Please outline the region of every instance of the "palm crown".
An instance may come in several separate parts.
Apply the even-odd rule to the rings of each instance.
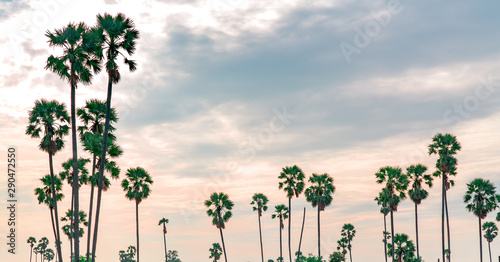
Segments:
[[[313,174],[308,180],[313,184],[308,188],[306,189],[305,193],[307,201],[311,203],[313,207],[319,206],[318,207],[321,212],[325,209],[325,207],[330,205],[333,199],[332,196],[335,190],[333,183],[333,178],[326,173],[321,175]]]
[[[217,228],[221,229],[225,229],[225,223],[230,219],[232,215],[231,211],[233,207],[233,201],[229,200],[228,195],[221,192],[219,193],[214,192],[210,197],[210,199],[205,201],[205,206],[209,208],[207,211],[207,215],[212,217],[212,224],[216,226]]]
[[[122,187],[126,193],[126,197],[130,200],[134,200],[138,203],[147,198],[150,193],[150,189],[149,185],[153,184],[153,181],[147,171],[140,167],[135,168],[130,168],[127,170],[126,177],[122,182]]]
[[[279,189],[283,189],[287,193],[287,197],[291,199],[294,195],[298,197],[300,193],[304,190],[304,183],[303,181],[305,177],[304,173],[302,171],[298,166],[294,165],[293,167],[284,167],[278,178],[285,180],[279,183]]]
[[[79,176],[78,181],[79,187],[86,184],[89,180],[89,173],[85,165],[90,162],[90,160],[85,158],[79,158],[77,161],[78,170],[78,174]],[[66,179],[69,185],[73,186],[73,168],[72,157],[62,164],[64,171],[60,172],[59,175],[63,181]]]
[[[285,205],[281,204],[282,205],[276,205],[275,208],[275,214],[272,214],[272,219],[278,218],[280,220],[280,224],[281,228],[285,228],[284,227],[283,221],[287,219],[288,217],[289,211],[287,207]]]
[[[158,225],[163,225],[163,230],[165,235],[167,233],[166,224],[169,223],[169,219],[163,218],[160,220],[159,221]]]
[[[464,196],[464,203],[467,203],[466,208],[469,212],[473,212],[477,216],[482,219],[486,217],[488,213],[498,208],[497,196],[495,192],[495,187],[489,180],[485,180],[480,178],[476,178],[471,182],[467,185],[467,190]]]
[[[209,258],[214,258],[214,261],[216,261],[221,258],[222,252],[222,248],[221,248],[219,243],[213,243],[212,246],[213,247],[209,249],[210,254]]]
[[[437,171],[432,175],[440,177],[442,173],[445,177],[445,184],[447,190],[451,186],[447,183],[454,184],[453,180],[449,180],[447,174],[454,176],[456,175],[457,160],[454,155],[461,149],[461,144],[457,141],[456,137],[450,134],[436,134],[433,139],[433,143],[429,145],[429,155],[434,154],[438,154],[439,158],[436,164]]]
[[[39,180],[43,183],[43,187],[37,188],[35,190],[35,195],[37,195],[37,199],[39,203],[39,204],[43,203],[49,206],[50,209],[54,208],[53,197],[52,199],[51,179],[50,175],[45,175],[44,177]],[[62,183],[60,178],[56,177],[54,177],[54,186],[56,193],[56,200],[59,201],[63,198],[63,194],[59,192],[62,190]]]
[[[419,165],[413,165],[407,168],[407,175],[410,181],[412,188],[407,192],[410,198],[415,204],[420,204],[422,200],[426,199],[429,193],[422,187],[422,183],[426,184],[430,187],[432,187],[432,183],[433,179],[431,175],[424,174],[428,168],[422,165],[418,164]]]
[[[397,207],[401,200],[404,200],[406,197],[405,191],[407,188],[409,182],[406,175],[402,174],[401,168],[397,167],[383,167],[375,174],[377,179],[377,183],[381,184],[385,182],[386,185],[382,192],[376,200],[383,205],[389,206],[393,211],[397,211]]]
[[[267,208],[268,199],[264,194],[260,193],[257,193],[252,196],[253,201],[249,204],[253,205],[253,211],[258,211],[258,215],[261,216],[263,211],[267,211],[268,207]]]
[[[482,228],[484,232],[484,236],[488,242],[492,242],[495,237],[496,237],[498,233],[498,229],[495,223],[493,222],[485,222],[482,227]]]

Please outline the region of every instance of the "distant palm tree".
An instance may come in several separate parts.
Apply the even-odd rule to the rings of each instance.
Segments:
[[[292,209],[291,204],[291,200],[294,196],[297,197],[303,192],[305,186],[304,181],[305,176],[301,169],[295,165],[291,167],[284,167],[278,178],[284,180],[281,182],[279,182],[279,189],[283,189],[286,193],[289,201],[288,209],[290,213],[288,224],[288,238],[289,256],[290,262],[292,262],[291,254],[292,256],[291,247],[291,211]]]
[[[318,256],[321,257],[320,238],[320,211],[324,211],[325,207],[329,206],[332,202],[333,198],[332,196],[335,191],[335,188],[333,184],[333,178],[326,173],[321,175],[313,174],[309,179],[312,185],[305,190],[306,200],[311,203],[313,207],[317,206],[318,218]]]
[[[289,218],[289,211],[287,207],[285,205],[281,204],[282,205],[276,205],[275,208],[275,214],[272,214],[272,219],[278,218],[279,219],[280,231],[280,256],[278,260],[282,262],[283,261],[282,250],[282,229],[284,228],[284,224],[283,221]]]
[[[264,194],[260,193],[255,193],[252,198],[252,202],[249,204],[253,205],[253,211],[258,211],[259,230],[260,238],[261,252],[262,262],[264,262],[263,247],[262,238],[261,225],[261,221],[260,217],[262,216],[262,211],[267,211],[268,207],[267,208],[268,199]]]
[[[229,199],[228,195],[221,192],[219,193],[214,192],[210,197],[210,199],[205,201],[205,206],[209,208],[207,211],[208,216],[212,217],[212,224],[216,226],[219,229],[222,243],[225,261],[227,262],[227,258],[224,240],[222,231],[225,227],[225,223],[230,219],[232,215],[231,211],[234,205],[234,203]]]
[[[464,203],[466,203],[466,209],[470,212],[472,212],[478,217],[479,223],[480,261],[482,262],[482,245],[481,226],[482,228],[481,219],[485,218],[489,212],[493,211],[498,208],[497,197],[495,190],[495,186],[488,180],[480,179],[482,178],[477,178],[470,182],[467,186],[467,190],[464,196]]]
[[[409,179],[412,184],[411,188],[408,193],[410,199],[414,202],[415,208],[415,216],[416,238],[416,242],[417,258],[420,258],[419,249],[418,226],[418,216],[417,207],[421,202],[423,200],[427,198],[428,192],[424,189],[422,183],[426,184],[430,187],[432,187],[432,183],[433,179],[431,175],[425,174],[427,167],[420,164],[416,165],[413,165],[407,168],[407,175]]]
[[[44,256],[44,254],[48,246],[49,242],[49,241],[46,237],[42,237],[39,241],[40,251],[42,262],[43,262]]]
[[[47,249],[46,249],[43,255],[43,256],[46,260],[50,262],[51,261],[54,259],[55,255],[53,250],[49,248]]]
[[[345,257],[347,253],[348,247],[348,239],[346,237],[342,237],[337,241],[338,247],[337,245],[337,250],[341,251],[339,252],[342,256],[343,260],[341,261],[345,261]]]
[[[65,27],[61,29],[55,29],[54,32],[47,31],[46,35],[49,39],[49,46],[62,48],[62,55],[57,57],[52,55],[48,58],[45,68],[57,74],[60,78],[69,82],[71,89],[71,122],[74,184],[72,196],[74,199],[75,210],[80,210],[79,205],[78,178],[77,160],[78,158],[77,154],[76,115],[76,90],[78,83],[90,84],[94,73],[100,72],[101,68],[99,59],[94,54],[97,49],[92,37],[88,37],[88,28],[84,23],[74,24],[70,23]],[[75,249],[76,261],[79,262],[79,238],[75,236]],[[77,231],[79,226],[77,211],[73,213]],[[62,262],[62,257],[59,252],[59,261]]]
[[[163,229],[164,239],[164,244],[165,256],[166,262],[167,262],[167,255],[166,238],[167,230],[166,225],[169,221],[169,219],[163,218],[160,220],[159,221],[158,225],[162,225]]]
[[[222,254],[222,249],[219,244],[220,243],[213,243],[212,246],[213,247],[209,249],[210,254],[209,258],[213,258],[214,260],[214,262],[217,262],[218,258],[219,260]]]
[[[347,247],[349,251],[350,259],[351,262],[352,262],[351,245],[351,243],[356,233],[356,230],[355,230],[353,225],[349,223],[348,224],[344,224],[341,232],[341,236],[347,239],[348,243]]]
[[[386,206],[390,207],[391,219],[391,225],[392,251],[391,255],[392,257],[392,261],[394,262],[394,225],[393,212],[397,211],[397,208],[400,202],[406,198],[405,192],[408,186],[409,182],[406,175],[402,174],[401,168],[397,167],[382,167],[375,175],[377,179],[376,183],[380,184],[385,183],[382,193],[376,199],[378,203],[382,203],[382,206]]]
[[[136,168],[130,168],[127,170],[126,177],[122,182],[122,187],[126,193],[126,197],[127,199],[135,201],[136,207],[136,229],[137,251],[137,262],[141,261],[140,260],[139,232],[139,220],[138,207],[142,200],[146,199],[150,194],[150,186],[154,183],[147,171],[140,167]]]
[[[449,262],[451,257],[450,236],[450,232],[446,191],[454,184],[453,180],[449,179],[449,176],[456,176],[456,172],[457,160],[454,155],[462,148],[454,135],[437,133],[433,138],[433,142],[429,146],[429,155],[434,154],[438,154],[439,158],[436,163],[437,171],[433,173],[433,176],[442,178],[442,258],[444,262],[446,257],[445,250],[448,249],[448,260]],[[445,224],[444,225],[445,217],[445,209],[446,211],[446,224],[447,232],[448,248],[445,248],[445,236],[444,232]]]
[[[484,232],[484,236],[486,239],[488,243],[489,253],[490,258],[490,262],[492,262],[491,248],[490,244],[498,234],[498,229],[495,223],[493,222],[485,222],[482,227],[482,228]]]
[[[95,258],[97,243],[97,236],[99,221],[101,198],[103,187],[103,177],[106,155],[106,151],[108,143],[108,136],[110,128],[111,114],[112,86],[120,81],[121,78],[117,62],[118,56],[123,56],[125,63],[132,72],[136,70],[136,62],[125,57],[124,53],[131,55],[135,52],[136,46],[136,42],[139,37],[139,31],[136,30],[133,20],[119,12],[115,17],[106,13],[103,15],[97,15],[97,20],[98,26],[91,33],[99,39],[100,46],[98,54],[99,58],[105,58],[105,66],[108,77],[107,95],[106,104],[106,116],[103,135],[103,140],[101,156],[101,164],[99,170],[100,177],[99,177],[95,224],[94,229],[94,235],[92,251],[92,261],[94,262]]]
[[[30,252],[30,262],[31,262],[32,259],[33,247],[36,242],[36,239],[33,237],[29,237],[27,241],[28,244],[30,244],[31,251]]]
[[[40,252],[40,247],[42,246],[38,245],[33,248],[33,252],[35,253],[35,262],[37,262],[38,255]]]
[[[64,103],[60,103],[55,100],[49,101],[42,99],[43,100],[36,101],[33,109],[29,113],[29,124],[26,130],[26,134],[34,138],[42,137],[39,147],[41,150],[47,152],[49,157],[49,165],[51,184],[52,199],[56,199],[55,195],[56,191],[54,185],[53,156],[64,147],[63,137],[69,133],[69,126],[67,125],[70,119],[67,112],[66,107]],[[59,225],[56,218],[54,234],[57,252],[61,254]],[[57,200],[52,205],[57,219],[58,216]],[[62,256],[59,256],[61,262]]]
[[[390,248],[395,250],[395,252],[393,256],[392,254],[393,259],[395,258],[398,262],[402,262],[419,261],[415,259],[415,247],[413,243],[406,234],[397,234],[396,233],[393,245],[389,244],[388,244]],[[396,247],[394,248],[394,244],[395,244]]]

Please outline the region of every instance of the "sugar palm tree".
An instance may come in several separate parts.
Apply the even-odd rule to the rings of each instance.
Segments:
[[[406,234],[396,234],[392,245],[388,244],[390,249],[391,248],[395,250],[394,256],[393,254],[392,256],[394,260],[394,258],[399,262],[410,262],[417,261],[419,260],[415,260],[415,247],[413,243]],[[393,245],[395,245],[395,249],[394,247]]]
[[[352,258],[351,247],[352,247],[351,243],[356,233],[356,231],[353,225],[349,223],[348,224],[344,224],[341,232],[341,236],[347,239],[348,244],[347,247],[348,251],[349,249],[350,261],[352,262]]]
[[[212,246],[213,247],[209,249],[210,254],[209,258],[213,258],[214,260],[214,262],[217,262],[218,258],[219,260],[222,254],[222,249],[219,244],[220,243],[213,243]]]
[[[35,106],[29,113],[29,123],[25,133],[33,138],[38,138],[42,137],[39,147],[41,150],[47,152],[49,157],[49,166],[52,196],[51,199],[56,199],[55,193],[53,163],[53,156],[64,147],[63,137],[69,133],[69,128],[68,123],[70,119],[67,112],[66,107],[64,103],[60,103],[55,100],[48,101],[44,99],[35,102]],[[61,254],[59,225],[56,218],[55,235],[56,247],[58,254]],[[51,205],[53,205],[55,216],[58,217],[58,213],[57,200]],[[62,256],[58,256],[61,262]]]
[[[164,242],[165,257],[166,261],[167,262],[167,255],[166,238],[167,230],[166,225],[169,221],[169,219],[163,218],[160,220],[159,221],[158,225],[162,225],[163,228]]]
[[[282,250],[282,229],[284,228],[284,224],[283,221],[289,218],[289,210],[285,205],[281,204],[282,205],[276,205],[275,208],[275,214],[272,214],[272,219],[278,218],[279,219],[280,231],[280,261],[283,261]]]
[[[263,211],[267,211],[268,207],[267,208],[268,199],[264,194],[260,193],[255,193],[252,198],[252,202],[249,204],[253,205],[253,211],[257,211],[258,212],[259,230],[260,238],[261,252],[262,262],[264,262],[263,247],[262,239],[261,224],[261,219],[262,213]]]
[[[228,195],[221,192],[219,193],[213,192],[209,199],[204,202],[205,206],[209,208],[207,211],[208,216],[212,217],[212,224],[219,229],[222,243],[225,261],[227,262],[227,258],[224,240],[222,231],[225,227],[225,223],[230,219],[232,215],[231,211],[234,205],[234,203],[229,199]]]
[[[308,181],[312,183],[310,187],[305,190],[306,200],[311,203],[313,207],[317,207],[318,223],[318,256],[321,256],[320,241],[320,212],[325,210],[324,209],[332,203],[333,198],[332,196],[335,191],[335,188],[333,184],[333,178],[326,173],[321,175],[316,174],[312,174]]]
[[[433,154],[437,154],[439,157],[436,163],[437,171],[433,173],[433,176],[442,178],[442,258],[444,262],[446,257],[445,250],[448,249],[448,255],[451,259],[450,234],[449,219],[448,215],[447,200],[447,195],[446,191],[455,183],[448,176],[456,176],[456,172],[457,160],[454,155],[462,148],[454,135],[448,134],[444,134],[439,133],[433,137],[433,141],[429,146],[429,155]],[[445,211],[446,213],[446,224],[447,232],[448,248],[445,247],[445,236],[444,232],[445,224]]]
[[[497,195],[495,191],[495,187],[489,180],[485,180],[480,178],[477,178],[467,184],[467,190],[464,196],[464,203],[466,203],[466,209],[471,212],[478,217],[479,222],[479,226],[480,260],[482,262],[482,245],[481,226],[482,228],[481,219],[485,218],[489,212],[493,211],[498,208]]]
[[[48,246],[49,242],[49,241],[46,237],[42,237],[39,241],[40,251],[42,262],[43,262],[44,256],[44,254]]]
[[[30,244],[31,251],[30,252],[30,262],[32,261],[32,259],[33,247],[36,242],[36,239],[33,237],[29,237],[27,241],[28,244]]]
[[[498,234],[498,229],[495,223],[493,222],[485,222],[482,227],[482,228],[484,232],[484,236],[486,239],[488,243],[489,253],[490,258],[490,262],[492,262],[491,247],[491,243]]]
[[[341,251],[339,252],[342,256],[344,262],[345,261],[345,257],[347,253],[348,247],[348,239],[345,237],[341,237],[337,242],[337,250]]]
[[[135,201],[136,207],[136,229],[137,251],[137,262],[139,262],[140,258],[139,232],[139,220],[138,207],[141,202],[149,196],[151,191],[149,186],[153,184],[153,181],[147,171],[141,167],[131,168],[127,169],[126,178],[122,182],[122,187],[126,193],[126,197],[127,199]]]
[[[120,13],[115,16],[106,13],[103,15],[97,15],[97,22],[98,26],[93,30],[93,34],[98,38],[101,47],[97,55],[104,59],[105,66],[108,77],[107,95],[106,104],[106,116],[103,135],[103,140],[101,156],[101,164],[99,170],[100,177],[99,178],[97,202],[92,252],[92,261],[95,261],[100,210],[102,189],[103,185],[104,162],[106,158],[106,153],[109,130],[110,130],[111,112],[112,86],[120,81],[121,77],[118,67],[117,60],[120,56],[124,56],[124,61],[130,71],[136,71],[136,62],[125,57],[124,53],[131,55],[135,52],[136,46],[136,42],[139,37],[139,32],[135,28],[133,20]]]
[[[47,248],[43,254],[43,256],[48,262],[49,260],[49,262],[53,260],[55,256],[54,251],[52,249],[48,248],[48,250]]]
[[[376,182],[379,184],[385,183],[385,186],[382,192],[376,200],[384,206],[388,206],[390,208],[391,220],[391,227],[392,249],[392,261],[394,262],[394,223],[393,212],[396,212],[398,206],[400,202],[406,198],[405,192],[408,186],[409,182],[406,175],[402,174],[401,168],[397,167],[391,167],[387,166],[380,169],[375,175],[377,179]]]
[[[303,192],[304,188],[304,182],[305,176],[301,169],[295,165],[291,167],[284,167],[278,178],[282,180],[279,184],[279,189],[283,189],[286,193],[289,201],[288,208],[290,214],[288,222],[288,238],[289,256],[290,262],[292,262],[291,254],[291,211],[292,209],[291,204],[291,200],[294,196],[297,197]]]
[[[407,175],[409,179],[411,184],[411,188],[408,193],[410,199],[414,202],[415,210],[415,216],[416,238],[416,242],[417,258],[420,258],[419,251],[418,224],[418,216],[417,207],[421,202],[423,200],[427,198],[428,192],[423,188],[423,184],[428,184],[429,188],[432,187],[432,183],[433,179],[431,175],[425,174],[427,167],[420,164],[417,165],[413,165],[407,168]]]

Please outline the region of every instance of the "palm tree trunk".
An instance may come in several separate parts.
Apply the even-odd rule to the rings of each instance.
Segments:
[[[222,228],[219,228],[221,237],[222,244],[223,246],[223,250],[224,254],[225,262],[227,262],[227,257],[226,253],[225,244],[222,231]]]
[[[288,229],[288,240],[289,256],[290,262],[292,262],[291,253],[291,217],[292,219],[291,210],[291,198],[293,197],[289,197],[289,208]]]
[[[48,208],[50,209],[51,217],[52,226],[54,235],[55,235],[55,240],[57,243],[57,240],[58,242],[55,228],[54,217],[53,208]]]
[[[54,176],[53,165],[53,161],[51,152],[49,152],[49,164],[51,180],[51,187],[53,203],[56,218],[55,225],[55,233],[54,231],[55,236],[56,246],[56,250],[58,254],[59,261],[63,262],[61,251],[60,234],[58,218],[59,219],[58,213],[57,200],[55,188]]]
[[[443,262],[446,262],[445,257],[445,240],[444,227],[444,223],[445,219],[444,218],[445,214],[444,210],[445,200],[445,176],[443,172],[442,175],[442,254]]]
[[[77,147],[77,142],[78,144],[76,133],[76,121],[75,104],[76,88],[75,84],[71,84],[71,120],[72,140],[73,162],[73,178],[74,200],[74,208],[73,212],[75,229],[74,232],[79,232],[79,195],[78,180]],[[75,261],[79,262],[79,234],[73,234],[74,239],[75,255]],[[74,75],[73,64],[71,66],[71,72],[72,76]]]
[[[164,239],[164,245],[165,257],[165,261],[167,262],[167,254],[166,239],[166,235],[165,231],[166,233],[165,223],[163,223],[163,227]]]
[[[480,246],[480,262],[483,262],[483,255],[482,242],[481,227],[481,217],[478,217],[479,221],[479,238],[480,242],[479,240]]]
[[[31,245],[30,258],[30,262],[32,262],[32,257],[33,249],[33,245]],[[490,256],[491,258],[491,255]]]
[[[450,240],[451,242],[450,234],[449,217],[448,212],[447,197],[447,193],[445,189],[445,211],[446,219],[447,229],[447,233],[448,251],[448,262],[451,262],[451,247]]]
[[[260,240],[261,252],[262,262],[264,262],[263,249],[262,235],[261,228],[261,223],[260,214],[258,214],[259,228]]]
[[[489,251],[490,262],[492,262],[491,248],[490,243],[492,243],[488,241],[488,245]]]
[[[72,198],[71,200],[71,204],[70,208],[71,212],[70,219],[70,234],[69,238],[70,242],[70,261],[73,262],[74,255],[73,242],[73,237],[74,233],[73,228],[73,215],[72,215],[74,211],[74,199]],[[72,186],[72,196],[73,196],[74,189]]]
[[[394,248],[394,224],[393,215],[393,211],[391,208],[391,233],[392,239],[391,237],[392,243],[392,252],[391,250],[392,258],[392,262],[394,262],[395,257]]]
[[[417,203],[415,203],[415,218],[416,234],[416,241],[417,257],[417,261],[421,262],[420,261],[419,250],[419,246],[418,229],[418,212]]]
[[[318,224],[318,257],[322,256],[321,255],[320,240],[320,209],[318,204],[318,211],[317,209],[318,217],[318,222],[317,220]]]
[[[387,262],[387,238],[386,231],[387,233],[386,222],[386,216],[384,213],[384,242],[385,240],[384,244],[385,260]]]
[[[96,217],[95,221],[93,241],[92,252],[92,262],[95,262],[95,256],[97,243],[98,229],[100,211],[101,199],[103,184],[103,178],[105,163],[107,148],[107,144],[109,128],[111,106],[112,88],[112,82],[110,77],[108,77],[107,104],[106,102],[106,115],[105,126],[103,136],[103,143],[102,154],[100,160],[99,173],[98,192],[96,210]]]
[[[88,227],[87,225],[88,230],[87,241],[86,260],[87,262],[89,261],[90,253],[90,249],[91,229],[92,224],[93,206],[94,186],[91,181],[90,184],[91,188],[90,197],[89,212]],[[93,154],[92,171],[92,178],[95,174],[96,154]]]
[[[297,255],[297,261],[299,258],[300,251],[301,247],[301,244],[303,233],[305,221],[305,217],[306,209],[304,206],[303,219],[301,231],[301,233],[299,241],[299,245]]]
[[[138,204],[139,204],[136,200],[136,232],[137,248],[137,262],[140,262],[140,254],[139,249],[140,251],[139,240],[139,227],[138,210]]]
[[[281,228],[282,223],[282,219],[280,217],[280,228],[279,226],[280,230],[280,261],[283,262],[282,249],[282,226]]]

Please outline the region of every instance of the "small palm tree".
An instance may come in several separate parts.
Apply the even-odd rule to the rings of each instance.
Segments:
[[[39,241],[39,247],[41,248],[39,248],[41,256],[42,262],[43,262],[44,256],[44,254],[48,246],[49,242],[49,241],[46,237],[42,237]]]
[[[407,174],[411,184],[412,184],[411,188],[408,193],[410,199],[414,202],[415,210],[415,216],[416,238],[416,242],[417,258],[420,258],[419,251],[418,224],[418,216],[417,207],[421,202],[422,200],[427,199],[428,193],[423,187],[423,183],[428,185],[430,189],[432,187],[432,183],[433,179],[430,175],[424,174],[428,168],[420,164],[417,165],[413,165],[407,168]]]
[[[278,218],[279,219],[280,231],[280,256],[278,259],[278,261],[283,261],[282,250],[282,229],[284,228],[284,224],[283,221],[289,218],[289,211],[287,207],[285,205],[281,204],[282,205],[276,205],[275,208],[275,214],[272,214],[272,219]]]
[[[262,239],[261,224],[261,219],[262,213],[263,211],[267,211],[268,207],[267,208],[268,199],[264,194],[260,193],[255,193],[252,198],[252,202],[249,204],[253,205],[253,211],[258,211],[259,230],[260,238],[261,252],[262,262],[264,262],[263,247]]]
[[[29,237],[27,241],[28,244],[30,244],[31,251],[30,252],[30,262],[31,262],[32,259],[33,247],[36,242],[36,239],[33,237]]]
[[[136,254],[136,248],[133,246],[129,246],[127,249],[127,251],[121,250],[119,252],[119,261],[122,262],[135,262],[134,258]]]
[[[479,222],[479,226],[480,260],[482,262],[482,245],[481,226],[482,228],[481,219],[485,218],[489,212],[494,211],[498,206],[497,197],[494,186],[489,180],[485,180],[480,178],[476,178],[471,182],[467,186],[467,190],[464,196],[464,203],[467,203],[466,208],[469,212],[473,212],[478,218]]]
[[[167,230],[166,225],[169,221],[169,219],[163,218],[160,220],[159,221],[158,225],[162,225],[163,228],[164,242],[165,258],[167,262],[167,255],[166,238]]]
[[[482,228],[484,232],[484,236],[486,239],[488,243],[489,253],[490,258],[490,262],[492,262],[491,247],[490,245],[491,243],[498,234],[498,229],[495,223],[493,222],[485,222],[482,227]]]
[[[205,201],[205,206],[209,208],[207,211],[208,216],[212,217],[212,224],[219,229],[222,243],[225,261],[227,262],[227,258],[224,240],[222,231],[225,227],[225,223],[230,219],[232,215],[231,211],[234,205],[234,203],[229,199],[228,195],[221,192],[219,193],[214,192],[210,197],[210,199]]]
[[[318,256],[321,256],[320,239],[320,212],[324,211],[325,207],[329,206],[332,202],[333,198],[332,196],[335,191],[335,188],[333,184],[333,178],[326,173],[321,175],[316,174],[312,174],[308,181],[312,183],[310,187],[305,190],[306,200],[311,203],[313,207],[317,206],[318,218]]]
[[[389,245],[388,243],[390,249],[394,249],[395,251],[394,255],[390,254],[389,255],[396,259],[399,262],[410,262],[417,261],[419,260],[415,260],[415,247],[413,243],[406,234],[396,234],[393,243],[397,246],[395,247],[389,243]]]
[[[305,186],[304,182],[305,176],[301,169],[295,165],[291,167],[284,167],[278,178],[283,180],[279,184],[279,189],[283,189],[285,191],[289,201],[288,208],[290,214],[288,222],[288,238],[289,256],[290,262],[292,262],[291,254],[292,256],[291,247],[291,211],[292,209],[291,204],[291,200],[294,196],[297,197],[303,192]]]
[[[43,256],[48,262],[49,260],[49,262],[53,260],[55,256],[54,251],[52,249],[48,248],[48,250],[47,248],[43,254]]]
[[[209,249],[210,254],[209,258],[213,258],[214,260],[214,262],[217,262],[218,258],[219,260],[222,254],[222,249],[219,244],[220,243],[213,243],[212,246],[213,247]]]
[[[347,253],[348,247],[348,239],[345,237],[341,237],[337,242],[337,250],[341,251],[339,252],[342,256],[343,257],[343,261],[345,261],[345,257]]]
[[[348,244],[347,247],[348,251],[349,249],[350,261],[352,262],[351,245],[352,247],[351,243],[356,233],[356,230],[355,230],[353,225],[349,223],[348,224],[344,224],[341,232],[341,236],[347,239]]]
[[[139,220],[138,207],[141,202],[149,196],[151,191],[149,186],[153,184],[153,181],[147,171],[140,167],[135,168],[130,168],[127,170],[126,177],[122,182],[122,187],[126,194],[127,199],[135,201],[136,207],[136,229],[137,251],[137,262],[141,261],[140,260],[139,232]]]

